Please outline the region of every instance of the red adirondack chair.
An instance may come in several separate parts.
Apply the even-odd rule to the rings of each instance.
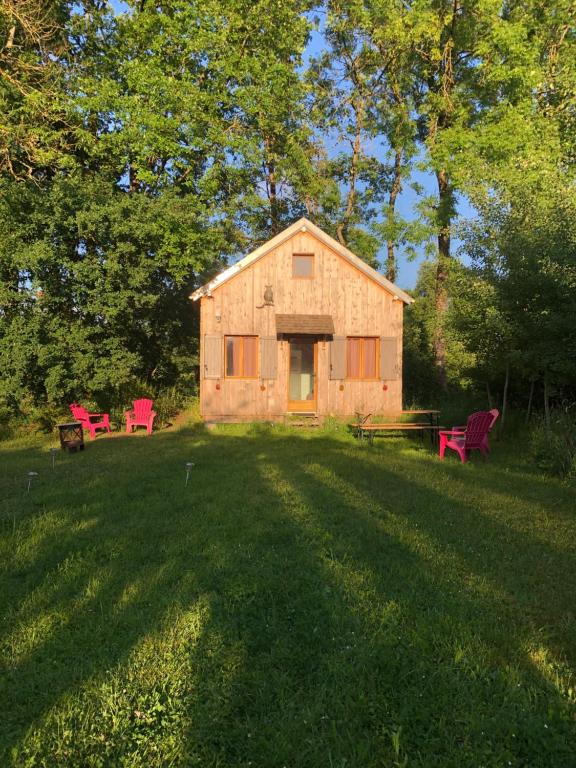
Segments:
[[[488,413],[492,414],[492,420],[488,428],[484,441],[484,446],[488,454],[490,449],[488,436],[494,425],[499,415],[499,409],[491,409]],[[466,430],[465,424],[460,426],[453,426],[452,428],[453,430],[462,431]]]
[[[443,460],[446,448],[450,448],[456,451],[460,457],[462,463],[466,462],[469,456],[471,450],[478,449],[484,457],[489,451],[487,440],[488,433],[490,428],[494,422],[495,418],[492,412],[481,411],[471,414],[468,418],[465,429],[456,429],[444,431],[440,431],[440,458]]]
[[[134,426],[145,426],[147,430],[147,435],[151,434],[154,420],[156,413],[152,410],[153,400],[144,398],[133,402],[133,411],[126,411],[124,415],[126,420],[126,432],[131,433]]]
[[[111,431],[109,420],[109,415],[105,413],[90,413],[83,407],[75,403],[69,406],[72,414],[75,419],[82,424],[82,428],[89,431],[90,438],[95,438],[97,430],[106,430],[109,434]]]

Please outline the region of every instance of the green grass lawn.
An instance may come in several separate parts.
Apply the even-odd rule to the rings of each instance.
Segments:
[[[491,459],[461,466],[453,452],[443,463],[416,440],[384,438],[371,447],[357,445],[344,429],[305,434],[280,428],[229,426],[210,432],[193,425],[152,435],[98,437],[79,455],[59,454],[52,472],[46,437],[0,442],[0,767],[9,766],[164,766],[381,768],[391,766],[571,768],[576,765],[575,677],[576,649],[576,495],[574,487],[537,476],[529,466],[520,443],[496,444]],[[184,487],[186,461],[196,462],[188,488]],[[26,472],[40,473],[26,493]]]

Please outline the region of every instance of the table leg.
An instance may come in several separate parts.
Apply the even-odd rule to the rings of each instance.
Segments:
[[[439,426],[439,413],[433,414],[432,412],[430,415],[431,426],[435,427],[430,431],[432,432],[431,439],[432,444],[434,448],[438,448],[439,434],[438,428]]]

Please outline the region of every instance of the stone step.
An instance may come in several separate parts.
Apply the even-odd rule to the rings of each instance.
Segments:
[[[292,414],[285,416],[285,426],[306,427],[310,428],[319,427],[321,423],[319,417],[316,415]]]

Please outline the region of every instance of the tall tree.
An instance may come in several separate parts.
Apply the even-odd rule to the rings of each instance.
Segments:
[[[310,30],[310,24],[305,14],[311,5],[310,0],[300,0],[285,4],[269,0],[253,3],[242,0],[227,5],[227,35],[225,43],[228,47],[223,53],[229,59],[227,85],[229,96],[228,111],[235,157],[245,175],[248,190],[244,198],[246,224],[253,229],[249,236],[254,243],[276,233],[304,212],[304,201],[314,180],[311,158],[314,151],[305,104],[306,89],[301,76],[302,57]]]
[[[68,13],[68,3],[43,0],[0,0],[0,174],[8,174],[14,178],[36,178],[59,163],[70,142],[69,128],[63,103],[62,74],[59,59],[67,46],[64,28]]]
[[[562,185],[559,178],[554,187],[545,186],[537,191],[526,189],[523,199],[515,199],[513,206],[502,206],[501,201],[488,203],[481,209],[479,217],[468,229],[464,245],[473,262],[473,269],[463,275],[458,298],[453,301],[450,312],[451,320],[476,356],[477,364],[485,380],[502,383],[508,371],[516,381],[516,390],[527,399],[534,381],[557,391],[572,385],[576,376],[576,348],[572,331],[576,300],[576,238],[565,222],[573,218],[576,211],[576,196],[573,188]]]
[[[323,137],[327,150],[318,171],[327,179],[327,186],[321,192],[322,213],[320,222],[344,245],[350,247],[375,266],[381,242],[381,233],[375,225],[378,207],[391,192],[391,170],[388,164],[377,157],[376,143],[382,139],[377,105],[381,99],[382,72],[379,66],[378,53],[353,16],[353,8],[337,1],[329,3],[324,35],[327,45],[326,50],[312,60],[308,72],[308,78],[313,87],[315,108],[312,114],[316,129]]]
[[[403,16],[400,7],[393,3],[374,3],[367,7],[360,1],[342,4],[342,10],[353,27],[361,31],[368,46],[374,50],[373,63],[376,73],[376,93],[375,116],[379,133],[387,150],[387,159],[391,161],[388,172],[389,182],[383,210],[383,224],[376,227],[384,235],[386,243],[386,277],[395,282],[397,269],[397,249],[400,244],[407,245],[419,237],[407,221],[398,215],[397,202],[405,179],[410,175],[412,162],[416,153],[416,124],[414,118],[413,44],[402,22]]]
[[[417,123],[428,169],[435,175],[437,191],[431,218],[437,238],[434,350],[439,381],[446,388],[446,343],[444,326],[448,302],[447,286],[454,258],[450,247],[458,192],[482,195],[495,184],[499,166],[510,166],[517,146],[534,126],[534,114],[538,112],[538,95],[547,79],[545,71],[555,71],[554,57],[569,35],[566,29],[567,4],[562,1],[556,4],[559,14],[544,32],[543,14],[537,4],[516,4],[480,3],[475,0],[425,0],[415,3],[363,2],[365,27],[376,44],[393,33],[404,78],[400,89],[408,98]],[[520,129],[515,141],[509,136],[514,125]],[[381,46],[383,53],[390,49]]]
[[[447,386],[447,366],[444,321],[448,305],[447,283],[451,265],[451,229],[456,210],[455,187],[451,172],[451,156],[444,151],[444,137],[451,132],[461,132],[470,126],[478,96],[474,91],[475,77],[484,40],[485,21],[480,18],[475,2],[468,3],[456,0],[415,4],[406,15],[406,22],[412,36],[416,77],[419,136],[428,150],[431,166],[437,182],[437,200],[434,213],[434,221],[437,233],[437,251],[434,308],[435,314],[434,353],[440,384],[444,390]]]
[[[84,0],[71,6],[64,48],[57,63],[63,75],[66,107],[75,132],[62,163],[43,176],[43,188],[6,182],[0,208],[0,262],[12,271],[12,286],[0,292],[0,301],[4,322],[0,331],[0,356],[3,366],[3,393],[13,406],[26,401],[57,403],[72,397],[92,396],[104,401],[120,397],[120,390],[140,378],[157,385],[174,383],[184,357],[194,357],[194,309],[186,297],[196,284],[224,264],[227,256],[266,236],[292,215],[308,179],[306,132],[301,129],[302,101],[297,69],[309,26],[298,4],[288,8],[271,0],[196,3],[185,0],[129,3],[129,13],[114,16],[106,2]]]

